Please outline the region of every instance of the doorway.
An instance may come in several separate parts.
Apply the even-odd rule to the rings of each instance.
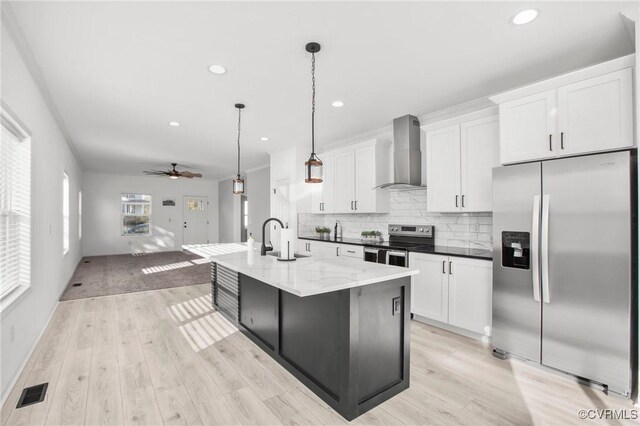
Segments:
[[[247,196],[243,195],[241,197],[241,213],[240,211],[241,217],[240,219],[241,227],[240,233],[241,237],[241,242],[246,242],[248,238],[248,224],[249,220],[248,215],[248,201]]]
[[[291,194],[291,187],[289,178],[280,179],[275,182],[275,188],[273,188],[274,197],[273,198],[272,208],[273,216],[281,220],[285,226],[291,224],[291,211],[293,208],[293,202]],[[271,228],[274,236],[278,235],[277,228],[280,226],[275,224],[275,222],[271,222]],[[273,238],[276,240],[273,243],[274,249],[279,250],[280,243],[279,238]]]
[[[209,243],[208,234],[208,198],[201,196],[184,196],[183,201],[183,244],[187,245],[194,244],[204,244]]]

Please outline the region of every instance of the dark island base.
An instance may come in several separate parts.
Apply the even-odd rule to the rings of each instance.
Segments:
[[[410,366],[410,276],[356,288],[312,296],[299,297],[244,275],[239,274],[239,323],[244,334],[347,420],[352,420],[409,387]]]

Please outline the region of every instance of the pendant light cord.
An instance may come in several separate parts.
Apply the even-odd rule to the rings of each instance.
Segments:
[[[312,65],[311,69],[312,77],[312,156],[315,155],[315,91],[315,53],[312,53]]]
[[[237,175],[239,179],[240,175],[240,142],[241,122],[241,113],[242,109],[238,107],[238,136],[237,140],[238,150],[238,155],[237,164],[238,162],[237,171]]]

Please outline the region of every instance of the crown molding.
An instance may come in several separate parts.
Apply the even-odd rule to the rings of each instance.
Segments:
[[[85,170],[76,146],[73,141],[52,97],[39,66],[28,44],[20,26],[16,16],[9,2],[3,1],[0,2],[1,12],[1,20],[11,38],[14,42],[18,51],[24,62],[26,67],[35,83],[62,135],[79,165],[81,170]]]

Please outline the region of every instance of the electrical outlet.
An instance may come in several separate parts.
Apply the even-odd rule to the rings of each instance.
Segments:
[[[393,316],[398,315],[401,313],[401,298],[399,297],[397,297],[392,299],[392,308]]]

